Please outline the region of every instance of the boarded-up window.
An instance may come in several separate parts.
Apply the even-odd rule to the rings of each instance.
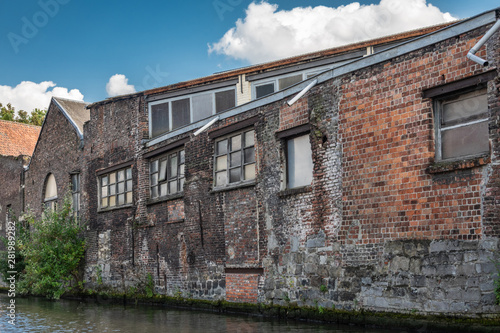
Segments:
[[[478,155],[489,152],[488,111],[486,90],[482,89],[466,93],[451,95],[436,101],[437,112],[436,117],[437,122],[436,149],[438,159],[455,159]]]
[[[287,174],[287,188],[295,188],[310,185],[312,181],[313,170],[312,153],[309,139],[309,135],[304,135],[289,139],[288,138],[286,145],[287,153],[286,151],[287,160],[286,158]]]

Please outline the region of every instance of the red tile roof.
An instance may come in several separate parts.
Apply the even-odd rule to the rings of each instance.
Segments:
[[[31,156],[37,142],[41,127],[10,121],[0,120],[0,155],[7,156],[17,156],[22,155]]]

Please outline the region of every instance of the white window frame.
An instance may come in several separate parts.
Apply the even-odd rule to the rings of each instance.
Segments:
[[[71,182],[72,200],[72,204],[73,214],[75,218],[79,218],[80,217],[81,205],[81,174],[79,173],[72,173],[71,176]],[[78,187],[75,189],[74,176],[75,178],[76,176],[77,180]],[[75,204],[75,198],[77,198],[77,202]]]
[[[273,83],[274,85],[274,93],[285,89],[279,89],[279,80],[285,78],[302,74],[302,79],[299,83],[302,81],[307,80],[309,74],[313,76],[319,74],[324,71],[335,67],[332,65],[328,65],[326,66],[316,67],[305,70],[292,72],[277,76],[263,79],[252,82],[251,87],[252,97],[251,95],[252,100],[257,99],[257,95],[256,91],[257,87],[268,84]],[[262,96],[261,99],[266,96]]]
[[[183,95],[151,102],[148,103],[149,131],[149,137],[152,138],[153,128],[151,120],[152,118],[152,112],[151,107],[155,105],[161,104],[168,103],[169,121],[169,126],[167,133],[172,131],[172,102],[185,99],[189,99],[190,114],[190,118],[189,123],[185,125],[186,126],[195,122],[192,120],[194,119],[193,114],[194,111],[193,106],[193,102],[192,98],[197,96],[204,95],[210,93],[212,96],[212,112],[210,116],[196,120],[196,122],[204,120],[209,118],[217,114],[216,109],[216,93],[226,91],[233,90],[234,96],[235,106],[237,106],[237,88],[233,86],[227,86],[227,87],[190,94]],[[184,126],[182,126],[175,129],[176,130]],[[155,137],[162,136],[159,135]]]

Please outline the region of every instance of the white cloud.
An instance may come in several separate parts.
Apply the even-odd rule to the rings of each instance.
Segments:
[[[128,84],[128,79],[125,75],[121,74],[116,74],[112,76],[111,76],[107,84],[106,85],[106,90],[108,94],[109,97],[111,97],[133,93],[137,92],[136,91],[134,86]]]
[[[252,64],[283,58],[384,36],[455,20],[449,13],[442,13],[439,8],[425,2],[427,0],[381,0],[379,4],[361,5],[357,2],[335,8],[322,6],[312,7],[298,7],[289,11],[279,10],[277,5],[264,2],[250,4],[246,11],[246,17],[237,21],[236,26],[232,28],[216,43],[208,45],[210,53],[214,52],[238,59],[248,60]]]
[[[37,83],[29,81],[23,81],[15,87],[0,85],[0,102],[4,105],[9,103],[14,107],[16,111],[23,110],[27,111],[29,114],[34,108],[44,109],[48,108],[50,101],[53,96],[83,101],[84,95],[77,89],[68,90],[68,88],[60,87],[56,87],[55,83],[51,81],[44,81],[40,83]]]

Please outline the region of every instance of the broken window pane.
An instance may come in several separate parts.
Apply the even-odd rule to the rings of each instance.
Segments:
[[[218,113],[229,109],[234,107],[235,105],[235,91],[236,90],[232,89],[230,90],[218,92],[215,93],[216,107],[216,112]]]
[[[170,178],[177,177],[177,154],[170,156]]]
[[[205,93],[207,94],[196,95],[192,97],[193,111],[193,122],[209,117],[213,114],[213,97],[212,93]]]
[[[169,131],[169,104],[167,101],[166,103],[151,105],[151,120],[150,118],[152,132],[150,137],[156,137],[160,135]]]
[[[162,181],[166,179],[167,175],[167,160],[165,159],[160,162],[159,180],[160,181]],[[155,162],[157,162],[156,160]]]
[[[171,102],[172,112],[172,130],[186,125],[190,123],[190,98],[178,100]]]

